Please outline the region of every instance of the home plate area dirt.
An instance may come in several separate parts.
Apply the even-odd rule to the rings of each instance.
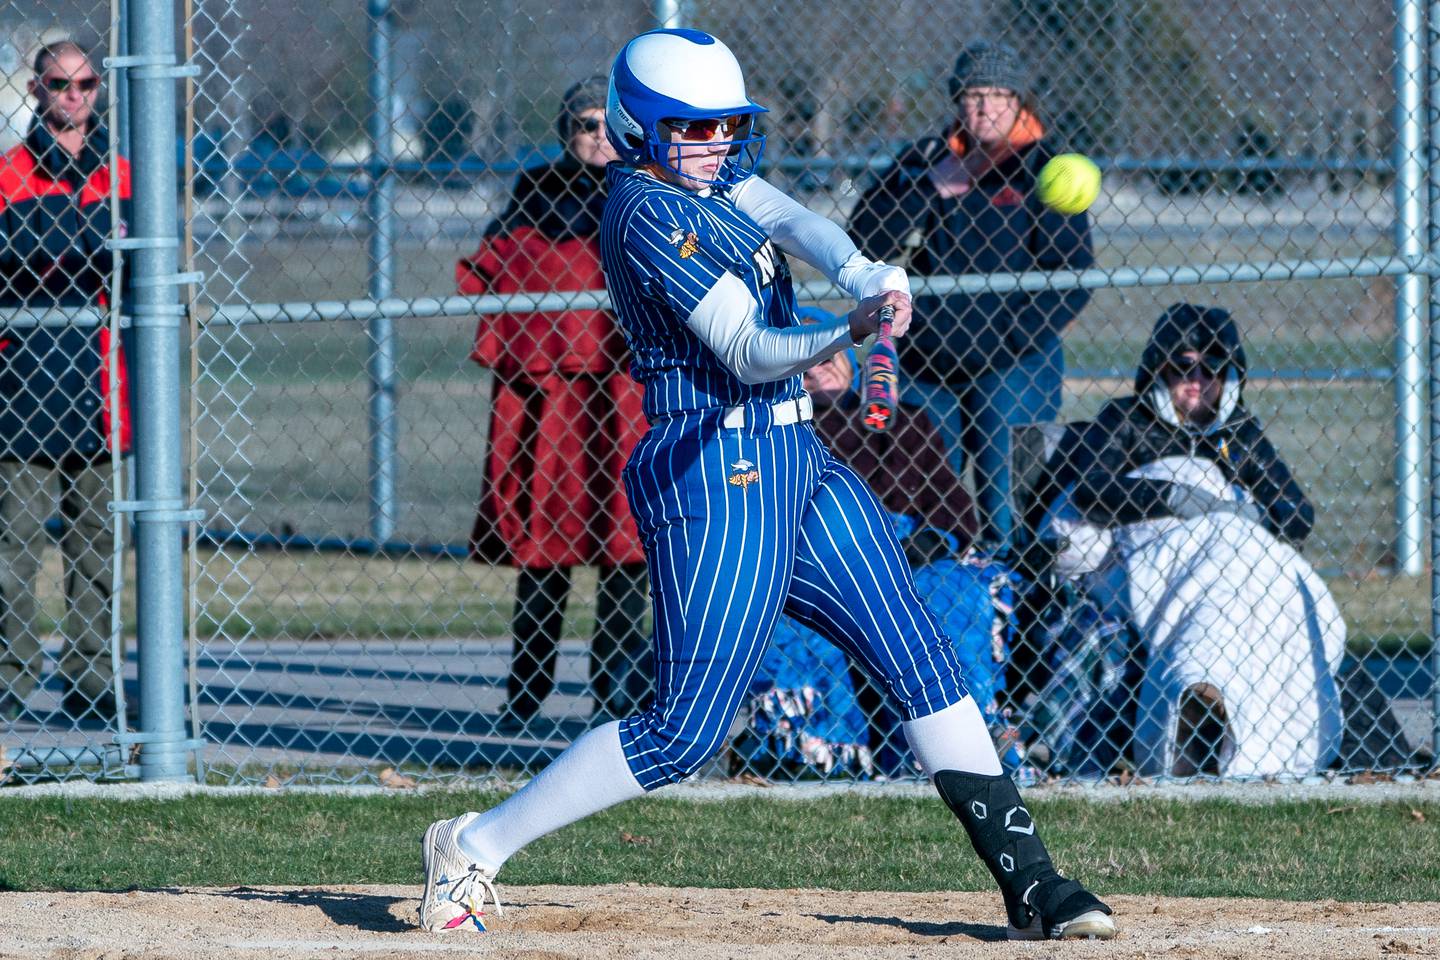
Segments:
[[[74,892],[0,892],[0,957],[30,960],[201,960],[253,957],[275,959],[377,957],[393,960],[475,955],[535,960],[579,958],[662,958],[678,960],[804,958],[1002,958],[1017,957],[1194,958],[1440,957],[1440,903],[1368,904],[1117,896],[1110,899],[1122,931],[1111,943],[1007,943],[997,897],[988,893],[862,893],[810,890],[722,890],[621,885],[598,887],[501,887],[507,910],[502,917],[487,917],[491,930],[429,935],[414,927],[419,887],[240,888],[147,890],[118,893]]]

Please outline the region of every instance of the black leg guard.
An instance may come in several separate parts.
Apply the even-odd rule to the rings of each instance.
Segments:
[[[1112,910],[1077,883],[1059,875],[1013,782],[1007,775],[985,776],[949,770],[937,772],[933,780],[942,798],[963,825],[977,853],[993,875],[1002,892],[1010,924],[1017,931],[1029,930],[1038,915],[1046,938],[1055,936],[1058,926],[1095,909],[1109,915]]]

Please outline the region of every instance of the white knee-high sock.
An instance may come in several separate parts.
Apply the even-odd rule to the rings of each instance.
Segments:
[[[941,769],[992,776],[1001,774],[1002,768],[985,722],[973,697],[967,695],[964,699],[927,716],[903,722],[902,727],[912,750],[927,774],[932,777]]]
[[[539,837],[623,801],[640,796],[645,792],[632,774],[624,756],[619,736],[619,721],[613,721],[587,731],[517,793],[473,820],[457,837],[461,849],[476,862],[495,871],[515,852]]]

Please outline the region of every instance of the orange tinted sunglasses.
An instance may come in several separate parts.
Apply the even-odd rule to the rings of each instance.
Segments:
[[[679,133],[683,140],[697,142],[708,142],[714,140],[718,133],[723,133],[727,139],[734,139],[736,133],[748,127],[751,117],[745,113],[721,118],[703,118],[687,120],[679,119],[661,121],[669,128]]]

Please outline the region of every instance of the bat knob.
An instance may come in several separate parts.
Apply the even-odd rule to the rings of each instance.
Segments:
[[[868,405],[863,420],[864,425],[872,431],[880,432],[888,429],[892,412],[888,405],[872,403]]]

